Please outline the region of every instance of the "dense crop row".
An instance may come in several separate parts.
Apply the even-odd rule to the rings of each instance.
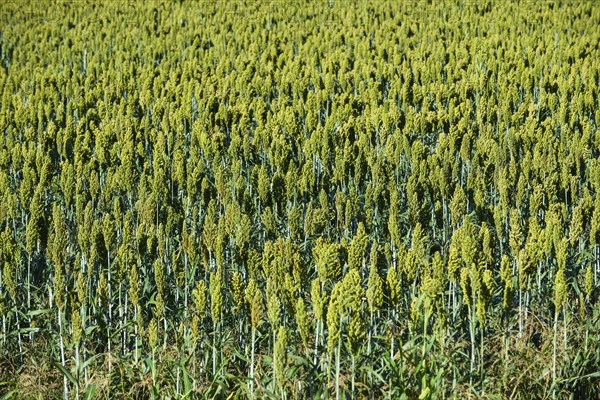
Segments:
[[[0,14],[0,394],[10,398],[131,398],[444,398],[448,397],[593,398],[600,396],[600,198],[600,107],[600,8],[592,2],[405,2],[127,2],[76,2],[7,3]]]

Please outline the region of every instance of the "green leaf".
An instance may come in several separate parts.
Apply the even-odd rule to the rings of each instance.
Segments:
[[[38,327],[33,328],[31,327],[26,327],[16,330],[10,332],[9,335],[14,336],[20,334],[18,333],[24,334],[33,332],[34,333],[40,332],[40,328]]]
[[[8,400],[12,398],[18,394],[18,390],[13,390],[13,391],[6,393],[2,398],[2,400]]]
[[[599,371],[585,375],[574,377],[567,379],[562,379],[561,382],[571,382],[576,381],[593,378],[600,378],[600,371]]]
[[[184,391],[183,397],[186,398],[191,395],[192,391],[192,387],[190,379],[189,374],[186,367],[182,364],[182,371],[183,375],[184,387],[185,393]]]
[[[26,314],[29,317],[37,316],[43,314],[49,313],[49,312],[53,310],[51,309],[47,308],[49,309],[41,309],[28,311]]]
[[[91,384],[87,386],[85,391],[84,394],[84,400],[90,400],[94,398],[95,394],[97,388],[96,385]]]
[[[421,393],[418,399],[420,400],[424,400],[424,399],[428,398],[428,397],[430,393],[431,392],[429,387],[425,387]]]
[[[77,381],[69,371],[61,364],[56,362],[52,362],[52,366],[53,365],[60,370],[60,372],[74,385],[78,385],[78,383]]]
[[[85,360],[85,362],[79,365],[79,368],[78,368],[81,373],[94,361],[102,356],[101,354],[97,354]]]

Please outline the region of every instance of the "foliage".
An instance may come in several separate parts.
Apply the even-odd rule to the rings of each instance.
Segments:
[[[0,10],[0,398],[38,398],[343,398],[600,397],[600,283],[600,161],[600,62],[600,9],[592,2],[373,2],[315,3],[168,1],[92,2],[7,2]]]

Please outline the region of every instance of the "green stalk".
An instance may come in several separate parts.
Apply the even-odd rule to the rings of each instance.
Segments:
[[[395,331],[395,309],[396,308],[392,309],[392,321],[391,330],[392,334],[391,335],[390,354],[390,359],[393,359],[394,351],[394,344],[395,334],[394,329]]]
[[[254,400],[254,375],[255,353],[255,336],[256,328],[252,326],[251,350],[251,356],[250,377],[250,398]]]
[[[557,332],[558,314],[559,310],[555,310],[554,322],[553,349],[553,366],[552,373],[553,383],[552,388],[553,386],[553,391],[552,398],[556,400],[556,363],[557,341]]]
[[[314,358],[313,362],[316,366],[317,362],[318,354],[319,332],[319,320],[316,320],[315,335],[315,341]]]
[[[111,351],[111,333],[110,335],[111,329],[110,329],[112,322],[112,294],[111,279],[110,256],[110,252],[108,252],[108,270],[107,274],[108,278],[108,321],[106,328],[107,332],[107,339],[108,361],[108,368],[109,376],[112,370]]]
[[[134,346],[135,346],[134,354],[135,360],[135,364],[138,365],[139,358],[138,351],[139,353],[138,346],[138,322],[137,324],[138,318],[138,307],[140,307],[136,305],[134,309],[135,316],[134,333],[135,338],[135,342]],[[109,364],[109,369],[110,367],[110,362]],[[110,344],[110,339],[109,342]]]
[[[485,374],[484,357],[484,328],[483,324],[480,324],[480,378],[482,386],[482,397],[486,398],[485,397],[485,389],[484,382],[485,382],[484,378]]]
[[[128,322],[128,292],[126,292],[125,295],[125,301],[124,320],[124,325],[127,326]],[[127,339],[126,341],[127,335],[127,331],[126,333],[124,328],[122,336],[123,343],[122,344],[123,354],[125,354]]]
[[[371,354],[372,339],[373,321],[373,313],[371,310],[370,315],[370,323],[368,333],[368,345],[367,354]]]
[[[60,346],[61,360],[62,366],[66,368],[65,357],[64,347],[64,343],[62,331],[63,331],[62,326],[62,317],[60,307],[58,310],[59,336],[60,340]],[[65,400],[69,399],[68,398],[68,390],[67,377],[63,375],[64,399]]]
[[[335,384],[336,400],[339,400],[340,396],[339,395],[339,386],[340,366],[340,356],[341,338],[341,334],[338,340],[338,345],[336,348],[336,380]],[[341,321],[340,323],[340,328],[341,326]]]
[[[523,330],[522,311],[522,291],[523,290],[519,289],[519,339],[523,338],[522,337]]]
[[[471,342],[471,348],[470,371],[470,382],[472,385],[473,381],[473,373],[475,361],[475,348],[474,327],[474,323],[473,308],[475,307],[469,307],[469,326]]]
[[[119,282],[118,295],[118,299],[119,319],[119,329],[123,329],[123,317],[122,296],[122,282]],[[121,334],[121,343],[122,351],[124,351],[124,343],[123,334]]]
[[[80,375],[79,371],[80,367],[80,360],[79,345],[80,344],[76,343],[75,348],[76,361],[77,381],[77,385],[75,385],[76,389],[76,399],[79,400],[79,389]]]
[[[28,255],[28,261],[27,282],[27,307],[28,311],[31,311],[31,285],[30,281],[31,273],[31,255]],[[29,326],[31,326],[31,316],[29,316],[28,319]],[[30,341],[32,340],[32,332],[29,333]]]
[[[213,335],[212,358],[212,369],[213,377],[215,376],[216,372],[216,344],[217,326],[216,322],[213,322]]]
[[[569,354],[567,353],[566,352],[568,343],[567,340],[567,322],[568,324],[567,317],[567,313],[566,304],[567,303],[563,304],[563,310],[564,326],[563,330],[564,336],[564,349],[565,353],[563,354]]]
[[[351,370],[352,374],[351,385],[351,398],[354,398],[355,382],[355,357],[354,352],[352,352],[351,357]]]

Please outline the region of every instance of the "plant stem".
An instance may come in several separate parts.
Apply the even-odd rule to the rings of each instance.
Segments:
[[[251,355],[250,376],[250,398],[254,400],[254,369],[255,347],[255,331],[256,331],[255,327],[252,327],[251,349]]]
[[[335,384],[336,400],[339,400],[339,386],[340,366],[340,356],[341,338],[341,334],[340,337],[338,341],[338,345],[336,349],[336,380]]]
[[[557,341],[557,332],[558,314],[558,310],[555,310],[554,325],[553,351],[553,368],[552,372],[553,382],[552,388],[553,386],[553,391],[552,398],[555,399],[556,397],[556,363]]]
[[[64,342],[62,332],[62,316],[60,308],[58,310],[58,314],[59,332],[60,344],[61,360],[62,366],[66,368],[65,361]],[[68,390],[67,377],[63,375],[64,396],[64,400],[68,400]]]

